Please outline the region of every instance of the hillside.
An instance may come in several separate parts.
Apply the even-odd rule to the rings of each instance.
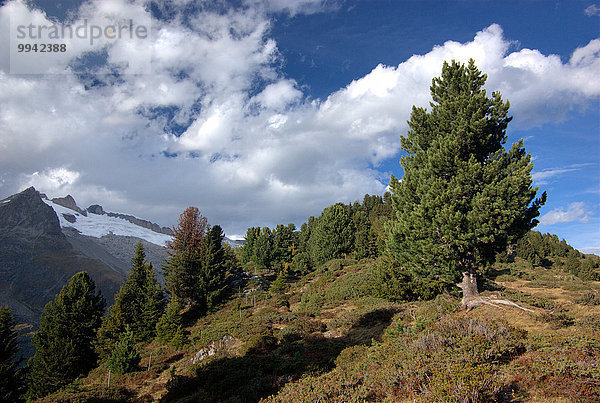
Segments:
[[[240,280],[238,289],[219,310],[196,320],[189,328],[189,343],[177,349],[154,342],[141,347],[143,355],[138,371],[127,375],[112,375],[110,388],[106,387],[108,373],[104,363],[80,381],[42,401],[80,401],[94,397],[110,401],[282,401],[556,401],[588,402],[600,400],[600,282],[583,280],[565,271],[560,257],[548,268],[532,264],[518,257],[514,262],[495,264],[488,274],[484,295],[501,295],[526,308],[482,306],[468,312],[458,310],[458,293],[445,293],[430,301],[412,302],[392,302],[374,296],[371,285],[372,271],[378,261],[330,260],[305,277],[290,279],[286,285],[276,281],[273,272],[264,270]],[[598,257],[587,256],[596,262]]]

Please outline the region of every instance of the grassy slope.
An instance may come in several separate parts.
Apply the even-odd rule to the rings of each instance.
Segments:
[[[522,262],[500,265],[490,274],[495,278],[487,288],[535,311],[531,313],[508,307],[496,308],[485,305],[467,313],[457,310],[457,298],[447,295],[428,302],[394,303],[369,296],[368,287],[369,263],[336,260],[294,283],[285,295],[272,295],[254,284],[248,284],[244,293],[235,296],[218,311],[199,320],[189,329],[191,344],[181,352],[155,343],[144,347],[140,372],[112,377],[111,388],[106,388],[107,370],[103,365],[64,391],[48,397],[46,401],[82,401],[93,396],[103,401],[257,401],[263,398],[270,402],[311,401],[597,401],[600,397],[600,283],[582,281],[557,269],[531,268]],[[200,349],[213,345],[215,354],[194,365],[191,360]],[[152,370],[145,372],[151,352]]]

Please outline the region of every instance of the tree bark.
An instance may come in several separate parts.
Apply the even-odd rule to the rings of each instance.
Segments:
[[[477,286],[477,277],[475,272],[463,272],[463,278],[462,282],[458,284],[458,287],[462,289],[463,297],[460,304],[461,308],[468,309],[469,305],[469,301],[479,297],[479,294]]]

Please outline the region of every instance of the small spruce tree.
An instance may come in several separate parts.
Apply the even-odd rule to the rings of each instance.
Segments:
[[[126,330],[120,334],[119,339],[107,361],[108,368],[113,372],[121,374],[135,371],[138,367],[141,357],[135,346],[135,339],[133,331],[127,326]]]
[[[270,291],[271,295],[275,295],[284,294],[289,288],[289,286],[287,282],[287,275],[284,273],[280,273],[276,278],[271,284],[269,288],[269,293]]]
[[[160,343],[169,344],[182,325],[181,311],[183,307],[178,298],[175,295],[169,302],[164,313],[156,324],[156,338]]]
[[[145,252],[141,243],[138,242],[127,278],[116,295],[114,304],[110,308],[108,313],[103,320],[96,343],[97,349],[103,357],[112,350],[127,326],[130,327],[136,342],[146,341],[153,338],[157,322],[162,314],[165,304],[162,290],[156,279],[151,263],[145,263]]]

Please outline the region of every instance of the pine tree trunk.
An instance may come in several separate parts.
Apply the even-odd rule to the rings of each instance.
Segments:
[[[463,272],[463,278],[462,282],[457,286],[462,289],[463,295],[460,306],[464,309],[468,309],[468,304],[470,300],[480,297],[477,286],[477,280],[476,273],[472,271],[473,272]]]

